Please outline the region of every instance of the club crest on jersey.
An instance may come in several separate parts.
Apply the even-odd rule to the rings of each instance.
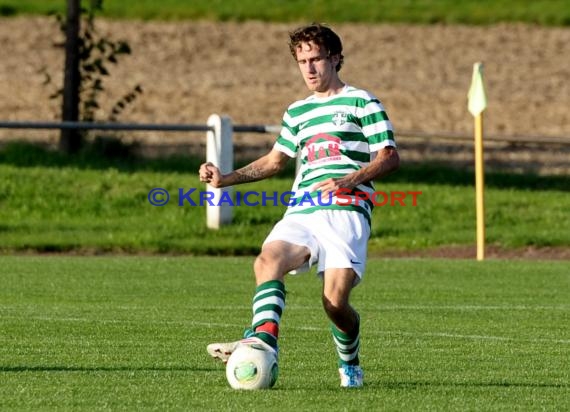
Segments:
[[[338,111],[333,114],[332,119],[333,124],[337,126],[340,126],[346,123],[348,118],[348,112]]]

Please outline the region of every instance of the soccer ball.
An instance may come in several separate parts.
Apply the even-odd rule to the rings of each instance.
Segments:
[[[231,355],[226,366],[226,374],[227,380],[230,386],[235,389],[243,389],[248,390],[265,389],[273,387],[278,377],[278,366],[276,354],[264,348],[260,345],[250,344],[239,345]]]

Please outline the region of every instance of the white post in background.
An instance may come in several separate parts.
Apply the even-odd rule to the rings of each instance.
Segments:
[[[233,170],[233,145],[232,138],[233,128],[231,118],[227,116],[220,116],[215,113],[208,117],[207,125],[213,127],[213,131],[207,131],[207,161],[212,163],[218,167],[223,175]],[[222,225],[231,223],[233,215],[232,204],[226,201],[220,204],[220,200],[225,191],[224,199],[232,199],[232,187],[217,189],[207,184],[207,190],[214,194],[212,202],[214,205],[207,204],[207,227],[211,229],[219,229]]]

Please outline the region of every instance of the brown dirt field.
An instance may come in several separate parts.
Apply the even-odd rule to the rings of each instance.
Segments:
[[[492,135],[560,136],[570,138],[570,29],[506,24],[486,27],[338,24],[333,27],[341,34],[345,48],[345,63],[340,76],[348,83],[369,89],[382,100],[398,132],[473,134],[473,119],[466,109],[466,98],[474,62],[483,61],[485,66],[485,81],[489,103],[485,118],[485,134]],[[257,22],[235,23],[187,22],[125,22],[99,19],[96,24],[100,32],[129,42],[134,52],[112,68],[98,119],[105,120],[113,103],[136,84],[142,84],[144,95],[123,113],[120,120],[149,123],[205,123],[210,113],[228,114],[236,124],[278,124],[285,107],[294,100],[306,96],[307,92],[287,48],[287,32],[295,26]],[[48,96],[62,84],[63,49],[53,45],[64,40],[53,18],[19,18],[0,19],[0,41],[2,45],[0,70],[0,120],[56,120],[59,115],[59,103]],[[143,133],[126,136],[157,144],[182,142],[189,137],[173,134]],[[253,140],[267,146],[274,136],[254,135]],[[44,139],[47,132],[24,132],[30,138]],[[23,136],[22,132],[0,130],[0,136]],[[250,141],[253,137],[237,135],[237,142]],[[52,83],[44,86],[46,72],[51,75]]]
[[[492,260],[503,259],[514,260],[570,260],[570,247],[525,247],[504,249],[493,245],[490,245],[485,247],[485,260]],[[429,249],[410,251],[386,250],[376,253],[371,253],[368,257],[393,259],[408,258],[462,259],[471,260],[477,257],[476,246],[443,246]],[[64,252],[38,252],[33,250],[10,253],[13,255],[28,256],[32,255],[51,256],[101,256],[108,255],[119,256],[123,255],[128,256],[148,256],[148,252],[102,251],[96,248],[83,248]],[[166,256],[187,256],[187,253],[167,253]]]
[[[489,104],[485,116],[485,135],[541,136],[534,145],[486,142],[487,165],[516,171],[525,170],[554,174],[570,174],[570,145],[548,145],[540,140],[560,136],[570,141],[570,29],[506,23],[487,27],[338,24],[333,27],[342,37],[345,48],[345,63],[340,76],[348,83],[371,90],[383,101],[394,124],[403,163],[433,159],[470,167],[473,155],[472,143],[441,140],[428,137],[419,139],[397,135],[408,132],[473,135],[473,119],[466,108],[473,63],[481,60],[485,66],[485,81]],[[144,94],[120,116],[121,122],[204,124],[211,113],[227,114],[238,124],[279,124],[284,110],[292,101],[306,96],[307,92],[287,48],[287,32],[296,25],[255,22],[237,23],[185,22],[128,22],[97,19],[99,32],[130,42],[133,52],[111,69],[98,119],[105,120],[114,102],[138,83],[144,88]],[[62,84],[63,48],[54,46],[64,40],[53,18],[18,18],[0,19],[0,96],[0,120],[58,120],[60,103],[48,97]],[[204,150],[203,136],[194,134],[148,132],[121,134],[123,139],[143,141],[148,154]],[[236,155],[252,156],[271,147],[274,135],[236,134]],[[530,248],[516,251],[489,250],[492,257],[569,258],[568,248],[538,250]],[[57,132],[0,130],[0,140],[22,138],[56,144]],[[449,248],[423,253],[430,256],[474,257],[472,248]],[[52,82],[44,86],[47,72]]]
[[[533,247],[511,248],[507,249],[498,247],[493,245],[486,245],[485,250],[485,259],[534,260],[570,260],[570,247]],[[401,258],[426,258],[465,259],[475,259],[477,255],[476,245],[471,246],[456,246],[440,247],[418,251],[406,252],[388,251],[374,257]]]

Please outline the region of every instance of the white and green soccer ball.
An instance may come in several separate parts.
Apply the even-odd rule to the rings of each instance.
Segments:
[[[273,387],[278,377],[278,365],[275,353],[264,348],[260,345],[250,344],[238,346],[228,360],[226,367],[226,374],[227,380],[230,386],[235,389],[249,390],[266,389]]]

